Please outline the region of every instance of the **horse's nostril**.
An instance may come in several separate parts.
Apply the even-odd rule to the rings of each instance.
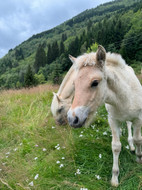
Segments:
[[[73,123],[73,124],[77,124],[79,120],[77,116],[76,115]]]

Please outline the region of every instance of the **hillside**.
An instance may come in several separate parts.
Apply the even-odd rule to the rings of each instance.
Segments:
[[[33,36],[18,46],[8,51],[10,52],[0,60],[0,88],[20,88],[29,84],[25,81],[28,76],[32,74],[33,78],[31,80],[30,85],[34,85],[42,83],[46,81],[51,81],[55,83],[60,83],[62,76],[69,68],[71,64],[68,58],[68,53],[76,56],[85,52],[92,44],[96,42],[103,45],[107,51],[117,52],[122,54],[129,64],[133,63],[135,67],[141,68],[142,56],[142,38],[141,34],[142,30],[142,0],[116,0],[85,11],[60,25],[52,29]]]
[[[57,126],[51,114],[50,109],[52,97],[52,91],[57,91],[58,86],[44,85],[33,88],[27,89],[2,91],[0,95],[0,161],[0,189],[3,190],[80,190],[85,187],[89,190],[112,190],[117,188],[111,187],[110,181],[111,177],[112,165],[113,155],[112,157],[111,142],[112,139],[110,129],[108,126],[107,118],[107,114],[104,107],[100,108],[93,124],[88,128],[74,129],[68,126]],[[121,124],[122,130],[122,134],[121,138],[122,148],[120,155],[120,177],[119,175],[120,184],[117,190],[141,190],[142,184],[142,165],[136,163],[136,156],[130,152],[127,139],[127,132],[126,123]]]

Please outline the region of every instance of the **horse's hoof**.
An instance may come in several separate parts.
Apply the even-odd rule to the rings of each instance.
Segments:
[[[136,160],[137,163],[142,164],[142,157],[137,157]]]
[[[130,146],[130,150],[131,152],[135,152],[135,147],[133,145],[131,148]]]
[[[114,187],[118,187],[119,183],[118,184],[118,180],[116,180],[112,179],[111,181],[111,185]]]

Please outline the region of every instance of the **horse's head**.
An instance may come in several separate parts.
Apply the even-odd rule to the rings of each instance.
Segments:
[[[101,46],[99,46],[97,52],[83,55],[77,58],[75,62],[76,66],[76,70],[77,74],[75,80],[74,79],[75,93],[73,101],[73,102],[67,114],[69,124],[73,127],[77,128],[83,126],[88,118],[97,111],[97,108],[104,102],[106,90],[106,85],[105,66],[106,54],[105,49]]]
[[[56,119],[56,123],[60,125],[65,125],[67,122],[67,112],[69,109],[71,105],[71,101],[70,99],[66,99],[64,100],[55,93],[53,93],[54,95],[51,106],[51,111],[55,119]]]

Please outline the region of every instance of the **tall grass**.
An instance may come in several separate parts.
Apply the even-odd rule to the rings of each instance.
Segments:
[[[58,87],[54,87],[50,85],[44,85],[30,89],[3,91],[0,96],[0,189],[4,190],[11,189],[21,190],[25,189],[46,190],[79,190],[82,188],[86,188],[89,190],[109,190],[113,189],[126,190],[138,190],[142,189],[142,166],[136,163],[136,157],[125,147],[128,145],[127,140],[127,132],[124,122],[122,125],[122,135],[121,139],[122,145],[122,150],[120,156],[120,184],[118,188],[112,188],[110,184],[112,165],[111,134],[107,120],[107,114],[104,107],[101,107],[93,124],[89,128],[73,129],[68,126],[56,126],[50,111],[50,107],[52,99],[52,91],[56,91]]]

